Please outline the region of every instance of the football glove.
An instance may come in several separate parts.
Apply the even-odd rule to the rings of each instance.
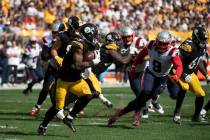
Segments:
[[[55,58],[56,63],[60,66],[62,66],[63,58],[62,58],[58,56],[53,57]]]
[[[95,66],[97,64],[100,63],[100,50],[95,50],[94,53],[95,57],[92,61]]]
[[[178,82],[179,79],[177,75],[170,75],[169,78],[170,78],[176,82]]]
[[[187,75],[186,76],[184,79],[188,84],[192,79],[192,76],[189,74]]]
[[[86,68],[82,74],[81,72],[81,75],[83,79],[87,79],[89,77],[91,70],[91,68]]]
[[[208,75],[206,75],[206,80],[208,84],[210,81],[210,76]]]

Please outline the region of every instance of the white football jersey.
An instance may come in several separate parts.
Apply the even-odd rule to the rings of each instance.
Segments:
[[[28,56],[27,59],[26,65],[31,68],[36,69],[37,65],[38,58],[40,54],[40,53],[42,50],[40,45],[38,44],[37,43],[35,47],[28,46],[25,50],[25,54]]]
[[[136,53],[138,54],[140,49],[146,46],[147,44],[147,42],[144,38],[140,37],[135,37],[133,42],[131,46],[131,47],[135,47],[137,51]],[[148,64],[148,61],[143,61],[142,63],[137,65],[136,68],[136,72],[138,73],[139,72],[143,72],[145,68]]]
[[[178,49],[172,46],[165,52],[163,53],[158,53],[155,49],[155,45],[152,45],[152,46],[148,48],[148,53],[150,57],[148,68],[155,76],[160,77],[166,76],[168,75],[170,71],[173,66],[172,57],[178,55],[179,53]]]

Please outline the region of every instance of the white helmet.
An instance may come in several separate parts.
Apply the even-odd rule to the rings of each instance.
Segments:
[[[36,42],[37,41],[37,37],[35,36],[31,36],[30,41],[32,41]]]
[[[121,33],[122,38],[125,45],[130,46],[132,44],[134,37],[134,30],[132,28],[125,26],[127,27],[122,28]]]
[[[52,31],[56,31],[59,32],[59,28],[61,23],[59,22],[55,22],[52,26]]]
[[[170,45],[172,40],[172,36],[169,32],[164,30],[164,31],[159,32],[156,38],[156,45],[157,43],[156,49],[157,51],[162,53],[167,51]]]

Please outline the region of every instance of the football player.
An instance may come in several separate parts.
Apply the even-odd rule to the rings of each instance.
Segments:
[[[205,92],[202,88],[200,84],[199,80],[195,72],[198,68],[206,77],[206,79],[208,79],[208,75],[205,69],[201,69],[198,65],[201,58],[205,53],[206,51],[206,46],[208,38],[208,33],[207,31],[204,27],[198,26],[196,27],[195,27],[192,33],[192,38],[186,40],[181,44],[179,48],[180,52],[180,56],[183,64],[183,74],[181,75],[181,79],[177,82],[177,86],[176,90],[170,90],[171,94],[175,94],[171,96],[173,96],[177,98],[176,103],[176,108],[175,106],[173,121],[178,124],[182,123],[181,122],[181,108],[186,92],[189,91],[193,92],[196,96],[195,103],[195,109],[194,114],[192,118],[192,121],[201,122],[199,121],[204,121],[202,117],[200,116],[200,112],[202,108],[204,100]],[[174,87],[172,83],[171,88],[169,85],[169,89]]]
[[[51,34],[42,38],[43,42],[42,52],[41,53],[41,57],[43,61],[48,61],[48,64],[47,69],[44,76],[44,80],[42,89],[39,94],[39,96],[37,102],[33,108],[32,109],[30,113],[33,116],[35,116],[39,114],[41,107],[41,106],[46,99],[47,95],[48,95],[50,86],[54,80],[56,72],[57,72],[57,66],[56,66],[52,63],[51,48],[53,44],[54,44],[56,40],[59,35],[59,32],[63,32],[64,30],[64,28],[61,28],[61,23],[59,22],[55,22],[52,26]]]
[[[29,41],[29,42],[26,46],[25,51],[23,55],[23,62],[26,64],[27,68],[28,69],[26,69],[29,75],[31,76],[32,80],[29,84],[28,82],[27,88],[23,90],[23,94],[25,95],[29,95],[29,92],[32,92],[32,87],[35,86],[33,85],[42,81],[44,76],[43,77],[43,72],[41,68],[38,64],[39,59],[40,57],[40,53],[42,49],[40,44],[38,43],[37,38],[36,36],[32,36]]]
[[[136,54],[137,53],[142,50],[142,46],[143,48],[147,43],[145,39],[140,37],[135,37],[135,34],[133,30],[129,27],[125,26],[121,31],[121,35],[123,40],[123,50],[128,50],[126,49],[134,50]],[[141,89],[140,82],[141,77],[146,66],[147,60],[149,60],[149,59],[148,55],[146,55],[143,62],[137,66],[136,73],[134,79],[129,76],[129,81],[131,88],[135,94],[136,96],[140,93]],[[147,106],[143,109],[142,118],[148,118],[148,107],[150,110],[153,109],[158,112],[158,113],[163,114],[164,112],[163,108],[157,100],[158,100],[159,94],[156,95],[158,96],[154,96],[151,101],[148,101],[149,106]],[[128,67],[130,67],[130,65],[125,66]]]
[[[87,105],[92,98],[92,92],[87,82],[83,79],[81,75],[85,69],[90,67],[100,62],[100,54],[96,51],[94,52],[95,56],[94,60],[89,61],[85,61],[84,56],[90,51],[94,51],[95,49],[95,39],[97,35],[97,27],[93,24],[89,23],[85,23],[87,24],[82,25],[80,29],[81,38],[76,38],[70,43],[71,47],[71,48],[64,57],[63,60],[62,64],[60,68],[56,85],[56,104],[49,108],[49,109],[46,113],[43,121],[40,125],[38,129],[38,134],[43,135],[47,134],[46,133],[46,129],[48,124],[56,114],[60,119],[62,119],[64,124],[66,124],[74,133],[76,130],[73,124],[73,120],[80,111]],[[65,98],[68,91],[69,91],[79,97],[72,110],[67,116],[64,116],[63,110],[64,106]]]
[[[171,41],[171,34],[167,31],[162,31],[157,35],[156,40],[154,40],[150,41],[147,46],[147,47],[142,48],[144,49],[139,53],[131,67],[130,72],[129,70],[129,74],[133,79],[135,76],[136,70],[136,66],[141,63],[146,55],[149,54],[150,60],[149,58],[149,63],[145,71],[144,70],[144,75],[142,79],[142,88],[141,92],[137,95],[136,99],[132,100],[127,106],[122,109],[118,109],[113,116],[110,117],[108,121],[108,126],[111,126],[118,118],[127,113],[134,110],[136,111],[134,118],[133,125],[136,126],[140,125],[139,116],[141,114],[138,114],[146,104],[146,102],[158,93],[160,93],[164,90],[167,79],[167,77],[170,71],[173,66],[176,68],[176,73],[175,75],[171,75],[170,78],[174,79],[176,81],[179,79],[182,73],[182,63],[180,58],[179,57],[179,50],[174,47],[170,45]]]

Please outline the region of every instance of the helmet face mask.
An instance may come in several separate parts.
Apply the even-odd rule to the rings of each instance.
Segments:
[[[61,24],[60,22],[55,22],[52,26],[51,32],[52,34],[53,39],[55,39],[57,37],[59,33],[59,29]]]
[[[156,38],[156,49],[159,53],[163,53],[167,51],[171,44],[172,39],[172,35],[167,31],[162,31],[159,33],[158,34]]]
[[[108,33],[105,37],[106,44],[107,43],[116,43],[121,40],[120,35],[118,33],[114,32],[112,32]]]
[[[126,46],[130,46],[133,42],[134,38],[134,31],[129,27],[124,27],[121,32],[122,39],[124,43]]]
[[[74,16],[73,16],[69,17],[69,18],[67,22],[68,28],[72,30],[78,30],[80,26],[80,22],[78,17]]]

